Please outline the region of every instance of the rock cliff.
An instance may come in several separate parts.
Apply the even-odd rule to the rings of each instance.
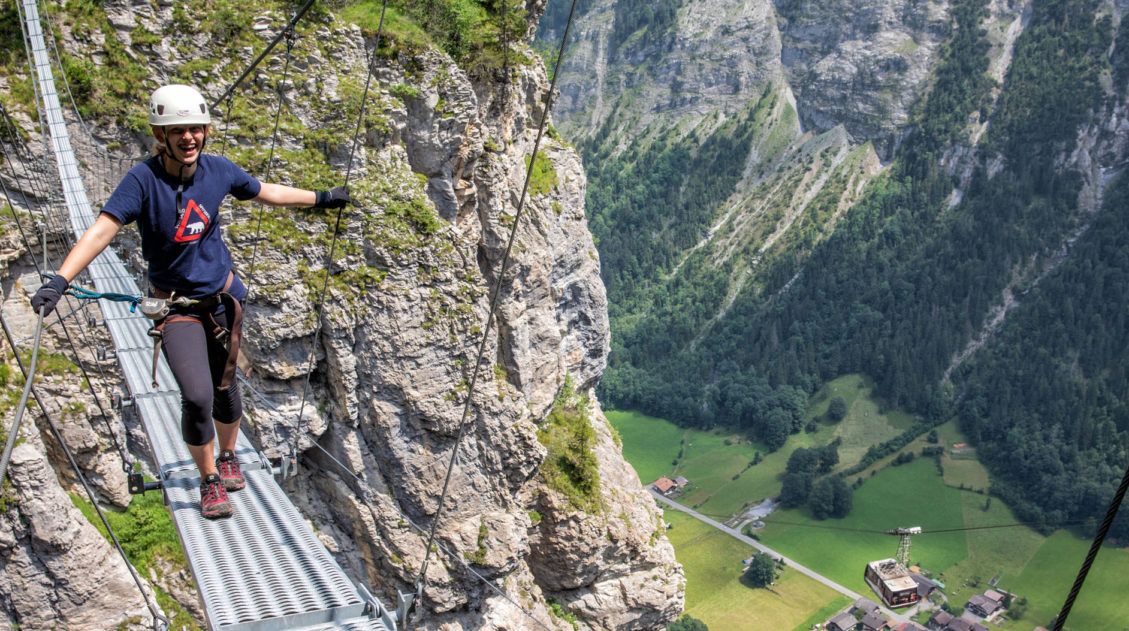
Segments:
[[[681,612],[684,578],[662,529],[661,514],[626,463],[595,400],[582,418],[597,481],[591,504],[579,503],[542,471],[554,448],[544,445],[545,418],[559,406],[563,389],[587,394],[603,372],[609,347],[606,298],[584,212],[585,177],[575,150],[558,139],[543,138],[526,201],[520,199],[548,88],[544,69],[524,45],[514,44],[516,63],[491,70],[468,69],[439,49],[394,41],[392,53],[377,59],[365,124],[352,170],[350,141],[373,34],[324,14],[301,26],[293,64],[303,74],[284,83],[285,114],[270,179],[313,188],[340,182],[347,171],[358,207],[345,211],[335,240],[335,218],[302,211],[271,211],[257,230],[259,208],[241,203],[232,208],[228,234],[240,271],[252,286],[245,332],[247,431],[267,455],[298,449],[302,469],[286,486],[338,559],[389,603],[399,591],[411,591],[424,558],[426,532],[437,515],[448,463],[455,461],[415,625],[424,628],[571,628],[560,614],[587,628],[659,628]],[[155,84],[188,75],[213,97],[253,55],[250,44],[228,53],[213,32],[147,41],[140,33],[165,33],[179,19],[174,5],[122,1],[105,4],[107,26],[90,37],[78,19],[59,19],[66,54],[101,61],[100,52],[120,45],[152,51],[147,80]],[[279,76],[263,72],[227,113],[228,156],[261,176],[269,140],[261,128]],[[23,627],[96,627],[55,614],[39,623],[15,605],[15,592],[4,600],[9,617]],[[254,12],[252,41],[260,45],[287,17],[282,10]],[[114,138],[120,154],[137,155],[136,137],[89,120],[98,139]],[[70,598],[66,578],[45,586],[57,600]],[[507,270],[500,269],[511,227],[518,227]],[[496,320],[487,321],[493,287],[500,286]],[[323,271],[332,243],[336,243],[328,281]],[[475,379],[474,362],[484,335],[484,354]],[[68,515],[70,527],[89,527],[80,517]],[[8,511],[31,509],[21,497]],[[529,3],[533,23],[540,3]]]

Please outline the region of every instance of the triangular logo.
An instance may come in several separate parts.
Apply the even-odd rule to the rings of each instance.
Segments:
[[[209,219],[207,215],[194,200],[190,199],[186,207],[176,233],[173,240],[178,243],[185,243],[200,240],[209,224]]]

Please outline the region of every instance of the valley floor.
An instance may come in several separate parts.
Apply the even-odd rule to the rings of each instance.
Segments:
[[[1088,548],[1089,540],[1064,530],[1045,536],[1019,523],[1005,503],[987,494],[988,474],[970,447],[955,447],[966,440],[951,423],[938,427],[938,443],[947,449],[941,458],[920,457],[895,467],[895,453],[857,474],[864,482],[854,493],[854,510],[844,519],[815,520],[806,509],[775,510],[755,535],[763,544],[856,593],[874,597],[862,577],[866,562],[895,555],[899,541],[883,532],[896,527],[921,526],[925,533],[914,538],[910,559],[945,584],[948,601],[958,607],[993,584],[1018,595],[1019,604],[992,629],[1027,631],[1050,622],[1061,606]],[[816,432],[793,435],[775,454],[733,432],[686,429],[665,420],[618,410],[606,414],[622,437],[624,454],[646,486],[661,476],[683,476],[689,483],[676,501],[716,521],[736,525],[742,511],[778,494],[787,457],[798,447],[821,446],[842,437],[839,471],[857,463],[868,446],[894,437],[914,421],[906,415],[881,411],[863,377],[849,376],[834,381],[814,397],[809,416],[821,419],[832,395],[848,398],[849,413],[839,424],[820,423]],[[786,570],[771,591],[751,588],[741,583],[742,561],[755,553],[753,548],[681,513],[667,509],[668,533],[688,577],[686,611],[716,631],[732,629],[809,629],[849,603],[847,597],[795,571]],[[1122,629],[1129,618],[1129,551],[1108,546],[1102,551],[1072,612],[1068,630]],[[924,436],[901,450],[916,453],[929,444]]]

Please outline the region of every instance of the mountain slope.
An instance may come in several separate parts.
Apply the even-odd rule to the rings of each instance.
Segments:
[[[645,102],[632,92],[600,110],[611,113],[594,125],[589,109],[576,109],[563,127],[576,131],[591,179],[590,207],[612,305],[613,351],[602,387],[610,402],[701,425],[720,423],[744,427],[771,446],[799,427],[793,401],[825,380],[850,371],[870,374],[889,404],[909,406],[928,424],[958,411],[985,447],[1008,453],[1018,435],[1063,454],[1035,486],[1026,482],[1026,469],[1007,457],[990,462],[1002,493],[1027,507],[1026,514],[1053,526],[1098,511],[1092,499],[1062,503],[1037,490],[1051,483],[1091,498],[1111,492],[1127,438],[1116,401],[1129,395],[1119,378],[1117,352],[1092,355],[1096,345],[1119,349],[1116,312],[1086,301],[1087,328],[1099,331],[1082,346],[1073,333],[1082,297],[1067,299],[1060,279],[1116,230],[1104,217],[1118,209],[1105,202],[1125,161],[1125,3],[1053,0],[1013,3],[968,0],[948,3],[872,2],[846,6],[778,1],[759,30],[763,41],[780,42],[779,59],[758,59],[765,68],[777,68],[769,93],[794,94],[795,120],[744,118],[718,98],[715,117],[741,132],[725,134],[732,148],[706,134],[680,134],[674,173],[648,171],[662,136],[616,109],[654,113],[664,134],[681,128],[659,101]],[[609,56],[603,76],[632,76],[665,63],[658,52],[643,65],[629,55]],[[1051,413],[1017,415],[1018,407],[991,402],[1010,374],[1023,385],[1003,388]],[[788,137],[782,159],[764,161],[756,147],[774,129]],[[1007,365],[1024,357],[1044,356],[1065,380]],[[681,6],[667,30],[680,47],[692,12]],[[817,153],[803,137],[822,131],[845,139]],[[736,8],[712,4],[718,33]],[[854,148],[868,139],[887,167]],[[711,117],[706,107],[685,116],[694,126]],[[1052,320],[1069,304],[1074,314],[1068,327]],[[616,13],[597,2],[585,17]],[[709,162],[713,146],[723,147],[727,159]],[[685,191],[693,192],[685,209],[676,203]],[[633,195],[632,179],[649,183]],[[591,29],[616,30],[593,19]],[[680,77],[666,83],[677,94]]]

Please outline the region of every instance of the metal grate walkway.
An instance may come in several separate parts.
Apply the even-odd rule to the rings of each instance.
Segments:
[[[209,521],[200,517],[197,471],[180,435],[180,395],[164,357],[160,358],[157,389],[151,388],[152,339],[148,336],[149,321],[123,303],[101,300],[100,306],[131,394],[150,441],[167,502],[199,590],[210,630],[248,631],[290,629],[315,630],[396,631],[391,613],[361,586],[355,586],[308,527],[306,522],[275,482],[268,464],[240,432],[236,453],[247,478],[247,488],[230,496],[236,515],[229,520]],[[23,28],[34,66],[44,120],[47,125],[73,230],[78,237],[92,224],[95,217],[82,181],[55,85],[36,0],[21,0]],[[98,291],[140,295],[139,287],[115,253],[107,249],[87,269]]]

